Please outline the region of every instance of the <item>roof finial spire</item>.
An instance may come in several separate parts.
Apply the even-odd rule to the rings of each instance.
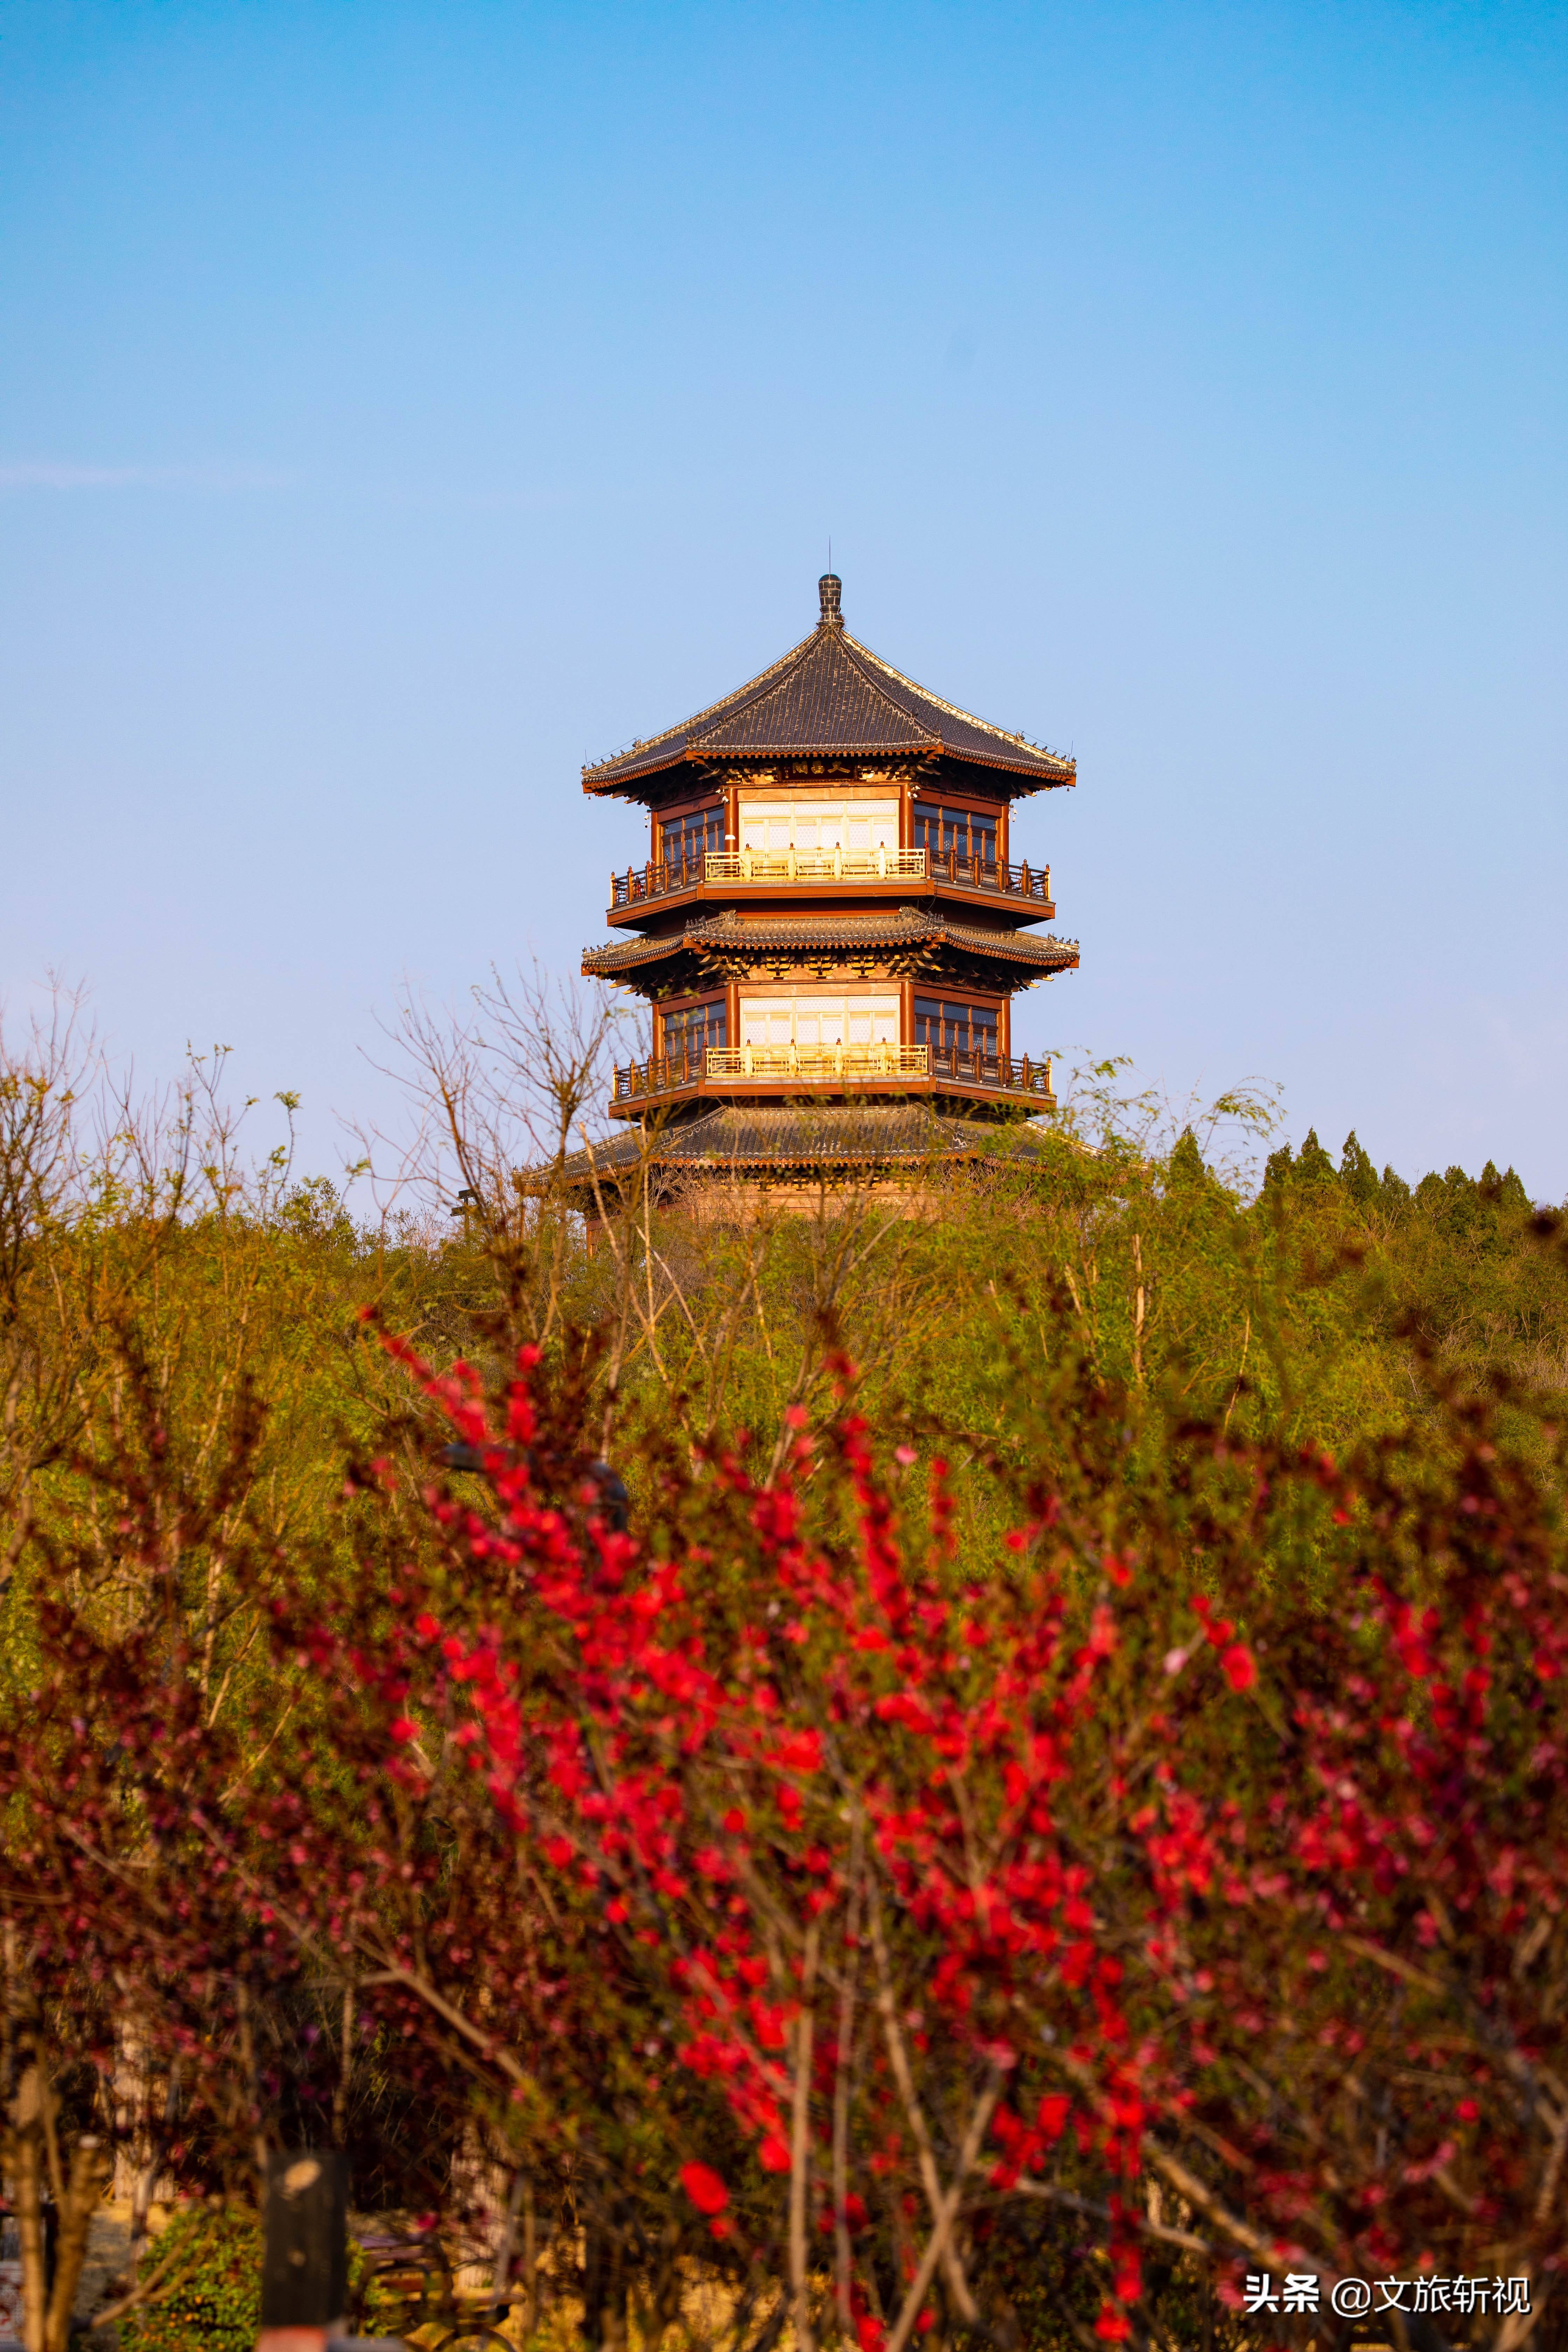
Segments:
[[[844,625],[841,609],[841,580],[830,570],[819,579],[820,621],[822,625],[842,628]]]

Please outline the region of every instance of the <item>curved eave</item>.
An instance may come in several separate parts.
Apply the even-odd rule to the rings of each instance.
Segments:
[[[1026,933],[1004,933],[975,926],[944,924],[930,936],[975,953],[986,954],[1054,971],[1076,969],[1080,961],[1079,942],[1058,938],[1054,933],[1037,939]]]
[[[627,783],[638,782],[684,765],[704,767],[756,766],[767,768],[782,761],[900,761],[917,762],[942,754],[944,747],[937,740],[912,743],[906,737],[895,742],[858,742],[852,745],[804,742],[771,745],[764,751],[730,751],[689,745],[630,770],[617,764],[615,773],[602,776],[590,768],[583,771],[583,788],[585,793],[626,794]]]
[[[1047,770],[1027,760],[952,747],[935,738],[923,744],[897,743],[813,744],[784,745],[763,752],[731,752],[684,747],[632,768],[618,763],[611,774],[584,768],[581,786],[586,795],[638,799],[637,786],[687,765],[709,769],[718,766],[770,766],[781,761],[901,761],[914,762],[942,757],[963,765],[994,769],[1025,781],[1033,790],[1076,787],[1076,763],[1064,762]]]
[[[766,929],[760,923],[737,931],[696,926],[647,939],[610,942],[583,950],[582,970],[584,976],[609,979],[687,955],[698,959],[716,952],[735,957],[754,950],[753,961],[763,961],[781,954],[810,957],[837,952],[853,958],[898,953],[914,947],[950,945],[973,954],[994,957],[1047,973],[1076,969],[1080,960],[1078,941],[939,921],[868,927],[865,930],[789,924]]]

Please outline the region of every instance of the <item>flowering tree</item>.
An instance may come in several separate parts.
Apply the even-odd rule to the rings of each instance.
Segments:
[[[519,2213],[564,2214],[584,2233],[587,2331],[614,2342],[631,2298],[668,2319],[693,2252],[732,2284],[736,2339],[853,2337],[868,2352],[935,2330],[1090,2343],[1266,2325],[1284,2339],[1333,2327],[1329,2297],[1345,2280],[1384,2279],[1410,2341],[1521,2343],[1553,2302],[1565,2187],[1563,1660],[1568,1609],[1557,1432],[1527,1398],[1433,1393],[1418,1424],[1346,1460],[1167,1419],[1075,1355],[1066,1312],[1044,1359],[1017,1364],[1014,1528],[990,1557],[963,1536],[942,1461],[866,1424],[845,1362],[837,1410],[816,1430],[797,1412],[773,1471],[739,1435],[693,1454],[650,1423],[635,1461],[633,1532],[605,1523],[578,1386],[529,1349],[491,1389],[464,1366],[439,1376],[389,1340],[435,1416],[354,1477],[352,1557],[255,1558],[296,1722],[272,1771],[245,1769],[178,1692],[155,1640],[116,1661],[68,1609],[51,1620],[48,1739],[0,1759],[30,1818],[35,1886],[69,1891],[71,1951],[141,1987],[163,2049],[232,2053],[210,2075],[243,2086],[235,2124],[270,2129],[316,2063],[245,2071],[239,1988],[330,1980],[397,2083],[427,2086],[451,2144],[467,2131],[515,2172]],[[483,1474],[445,1474],[436,1457],[454,1434]],[[220,1988],[205,2021],[187,2012],[199,1984]]]
[[[722,2099],[668,2108],[670,2162],[721,2262],[787,2277],[794,2328],[900,2347],[933,2323],[1013,2332],[1019,2253],[1050,2213],[1095,2257],[1094,2302],[1068,2282],[1051,2326],[1118,2340],[1196,2292],[1238,2305],[1242,2272],[1468,2279],[1468,2302],[1411,2309],[1417,2336],[1443,2336],[1428,2310],[1497,2311],[1504,2350],[1530,2332],[1555,2272],[1563,2190],[1561,1655],[1568,1630],[1561,1533],[1542,1473],[1499,1444],[1499,1406],[1438,1399],[1443,1422],[1346,1465],[1189,1427],[1147,1445],[1081,1366],[1062,1374],[1003,1556],[961,1565],[940,1462],[923,1510],[895,1502],[852,1401],[816,1438],[801,1425],[781,1475],[757,1484],[737,1443],[693,1471],[665,1460],[635,1538],[546,1496],[535,1477],[541,1370],[526,1350],[503,1396],[488,1402],[474,1374],[410,1370],[488,1469],[493,1509],[432,1485],[424,1498],[437,1541],[408,1571],[377,1644],[310,1632],[313,1664],[381,1714],[396,1771],[426,1780],[437,1749],[486,1790],[593,1990],[588,2004],[655,2105],[680,2076]],[[1496,2272],[1534,2276],[1533,2311],[1505,2308]]]
[[[1422,2270],[1451,2281],[1450,2299],[1402,2307],[1501,2314],[1500,2343],[1521,2341],[1560,2269],[1568,2116],[1563,2064],[1568,1822],[1564,1808],[1563,1679],[1568,1627],[1556,1430],[1544,1477],[1502,1442],[1508,1414],[1447,1397],[1443,1459],[1422,1432],[1378,1446],[1351,1467],[1308,1456],[1284,1482],[1280,1466],[1250,1455],[1251,1507],[1205,1545],[1208,1576],[1255,1630],[1261,1675],[1221,1748],[1190,1675],[1231,1630],[1202,1600],[1204,1634],[1178,1667],[1150,1848],[1184,1887],[1179,1930],[1161,1954],[1187,2022],[1189,2117],[1204,2153],[1197,2181],[1167,2159],[1163,2170],[1219,2231],[1265,2269],[1280,2248],[1322,2273]],[[1258,1590],[1269,1530],[1314,1488],[1312,1578],[1324,1604],[1310,1611],[1285,1589]],[[1505,2276],[1530,2273],[1537,2284],[1534,2312],[1512,2308]]]
[[[552,1918],[570,1921],[599,1992],[655,2029],[642,2044],[650,2101],[674,2068],[714,2091],[679,2179],[712,2245],[790,2279],[795,2330],[807,2343],[818,2324],[816,2282],[830,2253],[833,2325],[899,2352],[937,2296],[965,2324],[981,2318],[965,2246],[973,2215],[1021,2176],[1035,2134],[1067,2128],[1121,2182],[1136,2178],[1135,2062],[1118,1990],[1124,1967],[1097,1935],[1083,1870],[1061,1839],[1053,1807],[1116,1643],[1108,1614],[1075,1638],[1051,1553],[1020,1535],[1008,1574],[967,1586],[955,1579],[945,1484],[938,1472],[925,1555],[910,1564],[875,1478],[864,1425],[848,1414],[832,1431],[829,1464],[859,1523],[851,1542],[827,1550],[806,1540],[794,1484],[814,1452],[802,1428],[787,1474],[759,1489],[735,1453],[715,1460],[710,1481],[675,1489],[684,1553],[658,1557],[591,1518],[579,1530],[533,1487],[537,1422],[525,1357],[500,1429],[489,1429],[472,1379],[417,1374],[489,1463],[499,1522],[432,1493],[451,1588],[503,1585],[508,1622],[455,1631],[433,1610],[430,1570],[398,1588],[398,1617],[376,1653],[319,1627],[309,1639],[319,1674],[374,1689],[411,1778],[425,1774],[437,1727],[541,1874]],[[1063,2043],[1097,2052],[1088,2099],[1018,2032],[1028,1988],[1045,1969]],[[1137,2232],[1113,2192],[1111,2290],[1100,2325],[1114,2336],[1137,2289]]]

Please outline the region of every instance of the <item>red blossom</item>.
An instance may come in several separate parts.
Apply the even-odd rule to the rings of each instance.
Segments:
[[[1252,1652],[1244,1644],[1237,1643],[1227,1647],[1223,1654],[1221,1664],[1226,1679],[1232,1690],[1242,1693],[1252,1687],[1258,1680],[1258,1669]]]
[[[730,2193],[724,2182],[712,2168],[701,2161],[692,2160],[682,2166],[679,2174],[680,2182],[688,2196],[700,2212],[707,2216],[719,2215],[730,2203]]]

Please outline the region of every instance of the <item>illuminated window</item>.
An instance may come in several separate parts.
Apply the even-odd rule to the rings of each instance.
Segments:
[[[742,997],[741,1004],[742,1045],[750,1046],[816,1048],[847,1045],[898,1045],[899,1041],[899,999],[892,992],[881,994],[784,997]]]
[[[880,848],[897,849],[899,843],[899,804],[896,799],[835,801],[804,798],[793,801],[742,800],[740,806],[741,850],[756,855],[782,856],[793,850],[799,856],[823,856],[837,850],[868,853]]]

